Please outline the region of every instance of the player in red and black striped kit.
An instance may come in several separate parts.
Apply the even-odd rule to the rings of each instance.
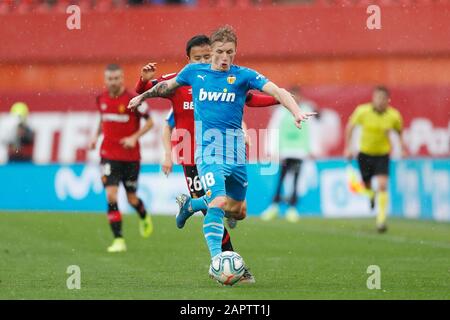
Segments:
[[[123,82],[123,72],[119,65],[112,64],[107,66],[104,74],[107,90],[97,97],[97,105],[101,118],[97,132],[90,144],[90,148],[94,149],[101,134],[103,134],[103,139],[100,149],[102,172],[102,181],[105,187],[108,205],[108,218],[114,237],[113,243],[106,251],[111,252],[121,252],[126,251],[125,241],[122,234],[122,219],[117,202],[119,182],[123,184],[126,191],[128,202],[137,212],[140,218],[139,225],[141,236],[149,238],[153,229],[151,218],[147,213],[143,201],[136,195],[138,177],[140,168],[140,153],[139,138],[152,128],[153,123],[148,112],[148,105],[144,104],[135,111],[127,109],[128,102],[135,96],[125,89]],[[141,127],[140,123],[142,118],[146,120],[145,125]]]
[[[174,147],[177,160],[183,167],[184,173],[190,194],[192,198],[198,198],[203,197],[204,193],[198,174],[194,159],[195,142],[194,139],[194,107],[192,99],[192,90],[190,86],[184,86],[177,89],[172,95],[168,97],[172,104],[172,108],[167,118],[167,122],[163,130],[163,141],[165,153],[165,159],[163,163],[163,171],[167,175],[171,172],[173,164],[172,159],[172,147]],[[204,35],[196,35],[187,42],[186,51],[189,63],[210,63],[210,45],[209,38]],[[164,75],[156,79],[152,79],[156,70],[156,63],[150,63],[141,69],[141,76],[136,86],[136,92],[140,94],[148,90],[161,81],[167,80],[176,77],[176,73]],[[279,104],[272,96],[248,93],[246,105],[252,107],[264,107]],[[232,227],[236,224],[233,221],[244,219],[246,215],[245,205],[241,212],[228,212],[229,216],[229,226]],[[222,251],[234,251],[229,234],[225,227],[222,242]],[[242,282],[254,282],[254,278],[247,270],[242,278]],[[171,139],[173,128],[175,130],[173,139]]]

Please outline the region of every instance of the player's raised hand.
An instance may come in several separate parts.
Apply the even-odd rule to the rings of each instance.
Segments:
[[[308,121],[307,120],[311,117],[317,115],[317,112],[309,112],[303,113],[299,112],[294,116],[295,120],[295,124],[300,130],[301,128],[302,122]]]
[[[154,78],[154,77],[156,70],[156,62],[153,62],[149,63],[143,67],[142,66],[141,73],[141,77],[143,81],[148,81]]]
[[[143,98],[141,95],[138,95],[130,100],[127,108],[132,110],[133,111],[140,105],[141,105],[144,99]]]

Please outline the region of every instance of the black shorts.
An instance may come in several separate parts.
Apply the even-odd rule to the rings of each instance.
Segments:
[[[301,160],[303,159],[293,158],[287,158],[283,160],[282,161],[282,167],[284,167],[286,171],[293,171],[298,173],[299,172],[303,161]]]
[[[124,186],[127,193],[132,193],[136,192],[137,188],[137,184],[140,168],[140,161],[132,161],[134,162],[112,160],[101,158],[102,176],[102,182],[105,187],[110,186],[118,186],[121,181]]]
[[[373,156],[362,153],[359,153],[357,158],[361,174],[363,180],[366,184],[370,183],[372,177],[379,175],[389,175],[389,155]]]
[[[184,173],[190,194],[192,198],[197,198],[202,196],[205,194],[203,189],[196,165],[183,165],[183,167]]]

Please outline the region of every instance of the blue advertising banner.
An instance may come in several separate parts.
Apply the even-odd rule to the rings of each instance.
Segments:
[[[53,165],[10,164],[0,166],[0,211],[61,211],[104,212],[106,208],[105,196],[101,180],[101,173],[99,165],[93,164]],[[408,159],[391,162],[389,191],[390,195],[390,215],[414,218],[420,218],[450,221],[450,159]],[[375,216],[370,209],[368,199],[362,195],[352,192],[349,187],[349,170],[357,170],[356,164],[338,159],[334,160],[304,161],[297,186],[299,201],[297,208],[301,214],[329,217],[364,217]],[[152,212],[160,214],[173,214],[178,210],[175,201],[176,194],[187,193],[187,188],[181,167],[175,166],[174,171],[168,178],[162,173],[158,164],[141,166],[138,193]],[[259,215],[270,205],[278,182],[279,166],[273,163],[268,165],[256,164],[248,164],[248,177],[249,183],[247,197],[249,215]],[[119,207],[124,212],[134,211],[127,205],[125,191],[121,187],[119,195]],[[287,175],[283,189],[283,195],[286,199],[291,195],[293,178]]]

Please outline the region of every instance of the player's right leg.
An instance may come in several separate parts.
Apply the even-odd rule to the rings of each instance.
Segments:
[[[103,158],[101,162],[102,168],[102,181],[105,187],[108,206],[107,214],[109,222],[114,238],[112,245],[106,249],[109,252],[122,252],[126,251],[126,245],[122,233],[122,218],[121,213],[118,208],[117,198],[118,194],[118,187],[120,179],[120,162],[109,160]]]
[[[182,195],[176,198],[180,206],[180,210],[187,210],[186,216],[189,217],[195,212],[200,211],[205,215],[206,215],[208,207],[208,203],[204,197],[205,193],[201,184],[196,165],[184,165],[183,168],[184,173],[188,189],[190,194],[190,198],[186,195]],[[231,241],[231,238],[226,227],[224,230],[222,241],[222,251],[234,251]],[[179,222],[177,219],[177,227],[183,227],[186,220]],[[176,218],[180,217],[181,212],[180,211]]]
[[[208,205],[208,209],[204,220],[203,229],[206,242],[212,258],[221,253],[221,236],[224,230],[223,219],[225,215],[225,210],[229,205],[228,200],[233,199],[239,207],[243,207],[246,194],[247,184],[247,177],[245,165],[239,166],[232,166],[212,164],[203,164],[198,165],[199,172],[205,192]],[[241,280],[242,283],[254,283],[255,279],[245,266],[245,272]]]
[[[371,186],[371,181],[374,174],[375,166],[374,168],[373,157],[370,156],[363,153],[358,153],[357,159],[362,179],[365,186],[365,193],[368,197],[370,201],[370,205],[373,210],[375,203],[375,193]]]
[[[223,208],[226,206],[226,201],[225,178],[223,165],[219,165],[213,161],[200,163],[197,166],[199,174],[206,196],[204,197],[208,204],[207,211],[204,219],[203,226],[204,235],[211,257],[212,258],[222,252],[222,239],[224,231],[224,227],[223,220],[225,213]]]

